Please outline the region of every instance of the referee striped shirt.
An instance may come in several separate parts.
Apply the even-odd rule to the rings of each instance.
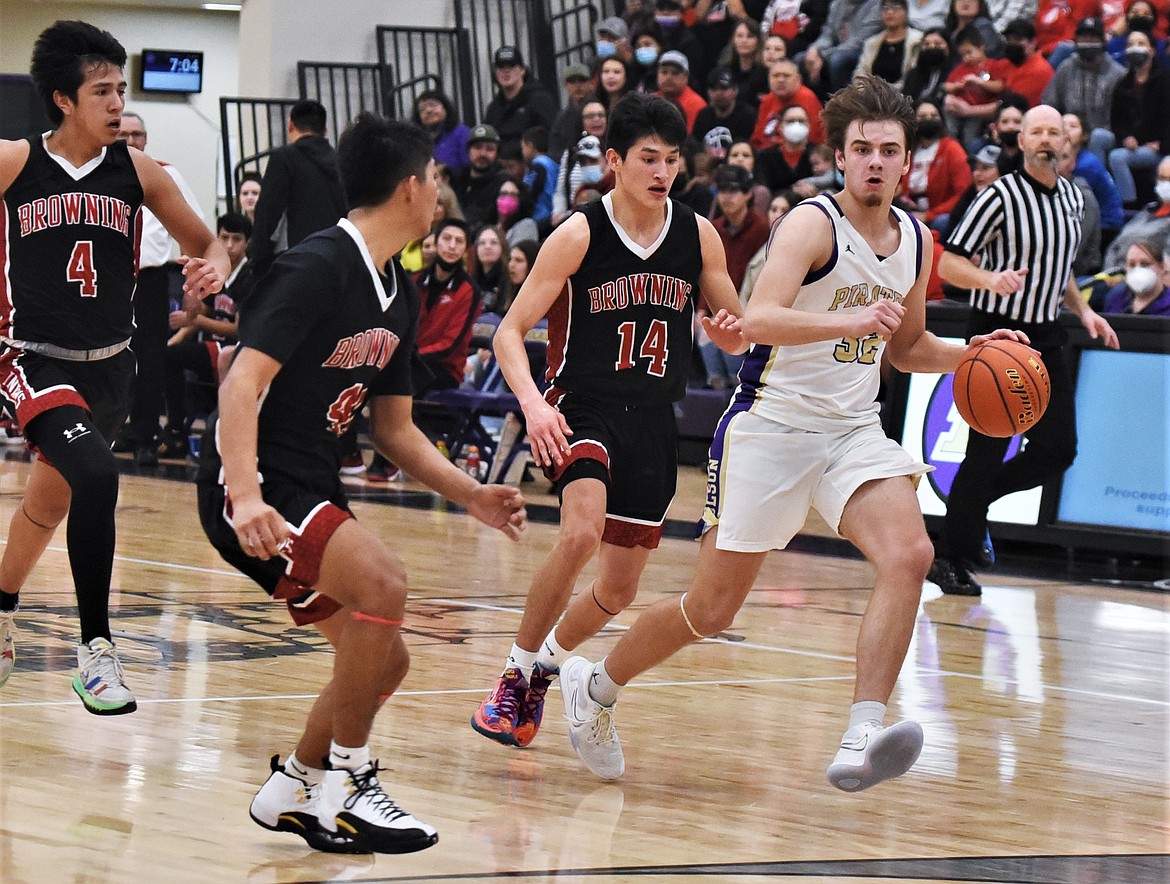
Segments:
[[[1059,175],[1055,187],[1049,188],[1020,169],[995,181],[975,198],[947,239],[945,249],[966,258],[981,256],[980,266],[990,272],[1027,268],[1022,289],[1013,295],[1000,295],[985,289],[973,289],[969,301],[974,309],[1003,316],[1017,322],[1038,323],[1055,321],[1061,308],[1064,292],[1081,239],[1084,200],[1079,188]]]

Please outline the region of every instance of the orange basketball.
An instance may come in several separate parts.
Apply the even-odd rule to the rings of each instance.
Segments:
[[[954,373],[953,397],[960,414],[972,429],[986,436],[1006,438],[1026,432],[1043,416],[1048,404],[1051,390],[1049,375],[1040,357],[1028,346],[1012,340],[993,340],[974,349],[964,358]]]

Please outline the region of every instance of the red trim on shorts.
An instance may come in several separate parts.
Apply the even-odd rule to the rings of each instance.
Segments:
[[[222,346],[219,342],[213,341],[205,341],[204,344],[210,358],[211,370],[213,382],[218,386],[221,382],[219,372],[218,361]]]
[[[0,359],[0,395],[12,405],[18,426],[22,432],[33,419],[51,409],[67,405],[76,405],[90,413],[90,408],[82,395],[71,386],[56,386],[38,393],[29,385],[22,366],[17,362],[24,351],[11,347]]]
[[[600,462],[608,472],[610,466],[608,453],[604,447],[594,441],[584,441],[577,443],[571,443],[569,452],[560,466],[555,464],[541,468],[545,475],[552,482],[558,481],[568,468],[575,462],[586,459]]]
[[[663,531],[663,525],[647,525],[606,517],[602,541],[609,544],[625,548],[633,548],[637,546],[652,550],[658,547]]]

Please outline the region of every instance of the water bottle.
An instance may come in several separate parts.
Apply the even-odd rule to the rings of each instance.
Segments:
[[[436,447],[440,454],[446,459],[450,460],[450,453],[444,439],[439,439],[436,443]]]
[[[465,469],[467,473],[478,481],[480,477],[480,458],[477,446],[473,445],[469,447],[465,464]]]

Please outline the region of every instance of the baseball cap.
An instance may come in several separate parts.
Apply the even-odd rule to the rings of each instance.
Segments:
[[[595,36],[599,37],[603,35],[611,36],[617,40],[624,40],[628,38],[628,27],[625,21],[616,15],[602,19],[595,29]]]
[[[586,135],[579,140],[576,147],[578,156],[595,159],[599,159],[602,154],[600,141],[596,136],[590,135]]]
[[[563,78],[565,82],[576,80],[588,80],[590,77],[589,69],[583,64],[579,63],[574,63],[567,66],[564,71]]]
[[[669,50],[661,55],[659,62],[659,66],[666,65],[672,65],[677,67],[689,74],[689,62],[685,54],[677,50]]]
[[[974,162],[985,165],[997,165],[1001,152],[1001,148],[995,145],[989,144],[980,149],[974,158]]]
[[[493,126],[485,124],[480,124],[471,129],[468,138],[468,144],[487,141],[498,144],[500,140],[499,134]]]
[[[514,46],[501,46],[496,51],[494,55],[494,65],[497,67],[518,66],[524,64],[523,58],[519,49]]]
[[[715,184],[717,191],[737,191],[746,193],[751,191],[753,184],[752,175],[746,168],[736,165],[724,164],[717,171],[715,177]]]
[[[1104,28],[1102,20],[1096,17],[1084,17],[1077,23],[1074,36],[1095,36],[1104,39]]]
[[[736,85],[732,71],[726,67],[717,67],[709,73],[707,84],[709,89],[722,89],[735,88]]]

